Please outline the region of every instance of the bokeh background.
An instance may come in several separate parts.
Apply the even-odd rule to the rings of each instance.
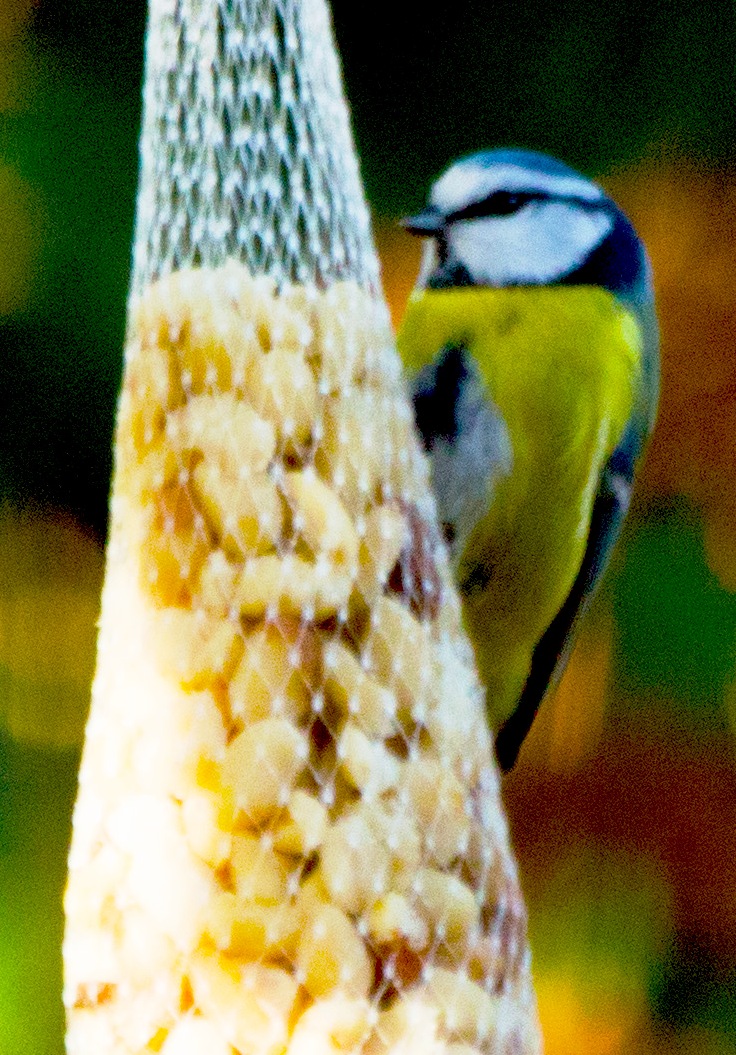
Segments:
[[[736,1049],[736,179],[736,14],[732,0],[640,4],[637,0],[453,0],[434,13],[417,0],[334,0],[333,8],[359,148],[392,310],[398,319],[417,270],[416,247],[394,221],[420,204],[428,182],[457,154],[502,142],[550,150],[602,181],[628,210],[650,248],[662,325],[663,387],[660,418],[624,538],[557,696],[547,704],[505,793],[528,903],[536,980],[548,1055],[734,1055]],[[0,1055],[62,1055],[61,899],[78,753],[94,658],[94,628],[102,570],[114,402],[119,379],[134,204],[145,10],[143,0],[0,0]]]

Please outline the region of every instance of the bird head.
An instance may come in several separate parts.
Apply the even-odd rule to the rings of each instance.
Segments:
[[[641,300],[649,293],[649,271],[643,248],[627,217],[596,183],[556,159],[532,151],[500,149],[473,154],[453,163],[433,184],[426,209],[403,222],[407,231],[428,239],[418,285],[433,290],[461,286],[499,287],[562,284],[589,284],[601,286],[628,299]]]

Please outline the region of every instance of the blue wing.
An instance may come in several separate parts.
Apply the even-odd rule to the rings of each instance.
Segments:
[[[550,687],[558,681],[565,667],[573,642],[577,624],[587,605],[604,570],[625,518],[631,491],[631,478],[616,470],[617,451],[604,469],[593,508],[587,546],[580,569],[568,597],[534,649],[530,672],[515,710],[502,725],[497,735],[495,745],[497,759],[502,770],[507,772],[515,764],[520,748],[530,729],[543,699]]]

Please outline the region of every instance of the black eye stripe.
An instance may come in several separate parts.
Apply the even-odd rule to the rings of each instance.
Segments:
[[[533,201],[556,201],[567,204],[573,204],[586,211],[615,211],[615,206],[606,198],[591,200],[573,195],[555,195],[540,191],[528,192],[495,191],[487,197],[479,201],[472,202],[466,206],[447,215],[445,222],[450,223],[477,218],[504,217],[518,212],[527,204]]]
[[[486,198],[472,203],[450,214],[447,218],[448,222],[484,217],[500,217],[510,215],[517,212],[532,200],[540,200],[549,197],[541,193],[496,191]]]

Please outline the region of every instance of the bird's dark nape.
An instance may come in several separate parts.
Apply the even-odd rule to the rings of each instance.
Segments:
[[[615,222],[610,233],[604,240],[586,259],[581,265],[560,279],[561,285],[596,285],[622,298],[636,303],[647,297],[648,265],[643,247],[629,219],[614,205],[610,203]]]

